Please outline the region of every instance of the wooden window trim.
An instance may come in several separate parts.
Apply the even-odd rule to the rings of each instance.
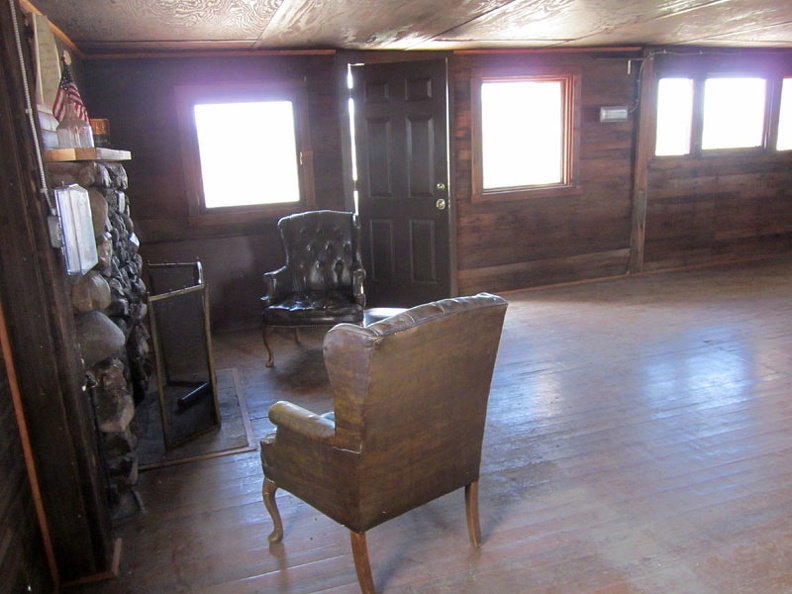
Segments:
[[[581,83],[581,71],[577,67],[547,70],[542,69],[498,70],[474,71],[471,81],[471,148],[472,202],[498,202],[539,198],[577,196],[583,193],[578,181],[578,160],[580,141]],[[483,154],[481,120],[481,84],[484,82],[518,80],[526,79],[563,80],[566,88],[564,111],[564,143],[563,182],[559,184],[528,186],[487,190],[483,189]]]
[[[783,85],[784,79],[790,79],[790,85],[789,91],[792,92],[792,72],[788,71],[784,71],[773,77],[768,80],[768,92],[769,98],[768,103],[766,139],[767,148],[767,152],[774,155],[779,155],[790,154],[792,148],[779,150],[777,147],[781,112],[781,104]]]
[[[674,77],[688,78],[694,80],[694,102],[690,153],[686,155],[655,155],[653,151],[649,161],[677,162],[704,161],[712,159],[741,159],[748,158],[757,159],[787,153],[776,149],[780,109],[781,87],[783,79],[792,77],[792,70],[787,66],[771,60],[766,63],[758,63],[757,57],[721,56],[708,62],[692,61],[690,56],[678,56],[677,59],[660,67],[657,72],[653,92],[657,95],[657,85],[660,79]],[[717,77],[757,77],[766,79],[765,127],[762,146],[702,150],[701,145],[701,136],[703,128],[703,87],[706,79]],[[651,127],[652,143],[654,144],[657,124],[656,115],[652,118]]]
[[[187,201],[189,226],[210,226],[246,224],[259,220],[268,220],[315,208],[315,194],[313,160],[308,113],[308,99],[304,81],[274,81],[276,82],[185,85],[178,85],[174,89]],[[273,100],[288,100],[294,104],[297,148],[300,154],[299,174],[300,198],[298,202],[207,209],[204,204],[203,189],[197,133],[193,115],[193,106],[197,103],[212,100],[234,102]]]

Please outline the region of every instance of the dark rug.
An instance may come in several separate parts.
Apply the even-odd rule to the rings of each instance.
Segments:
[[[188,423],[198,415],[204,415],[211,402],[211,391],[203,396],[206,406],[198,405],[182,410],[174,410],[171,422],[171,441],[179,441],[178,445],[166,449],[161,420],[159,398],[156,388],[150,392],[137,408],[134,421],[135,431],[139,439],[137,453],[141,470],[255,450],[256,446],[243,394],[239,384],[236,368],[217,370],[217,385],[220,425],[212,428],[213,422],[197,421],[211,427],[190,440],[182,437],[173,438],[174,432],[180,431],[179,425]]]

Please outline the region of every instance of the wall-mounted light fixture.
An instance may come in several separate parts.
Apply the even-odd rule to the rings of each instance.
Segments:
[[[59,221],[60,247],[53,238],[53,246],[62,248],[65,260],[68,275],[85,274],[98,263],[98,257],[94,235],[88,191],[75,183],[54,189]]]
[[[620,122],[627,121],[629,117],[629,108],[625,106],[600,106],[599,122]]]

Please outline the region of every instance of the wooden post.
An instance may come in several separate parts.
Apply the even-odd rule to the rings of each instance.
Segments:
[[[641,66],[638,115],[635,148],[635,167],[633,179],[630,254],[628,273],[633,274],[643,272],[645,252],[645,230],[647,211],[648,167],[654,151],[654,127],[655,123],[656,85],[654,70],[654,61],[651,53],[645,51]]]
[[[105,574],[112,568],[114,549],[105,487],[98,464],[95,429],[89,396],[83,391],[84,371],[80,355],[76,348],[76,333],[64,265],[60,252],[51,247],[47,229],[48,207],[38,187],[40,177],[36,166],[34,136],[27,116],[23,72],[27,75],[28,88],[33,84],[31,58],[24,31],[20,31],[26,68],[20,68],[14,21],[24,24],[23,15],[11,13],[18,8],[15,2],[0,2],[0,135],[5,141],[0,156],[0,236],[4,239],[0,257],[0,294],[8,328],[8,340],[29,435],[30,450],[37,469],[41,500],[59,576],[65,582],[81,579],[88,575]]]

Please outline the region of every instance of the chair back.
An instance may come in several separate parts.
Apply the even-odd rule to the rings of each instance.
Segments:
[[[300,293],[333,291],[350,289],[353,284],[353,269],[361,267],[360,238],[360,222],[356,213],[324,210],[296,214],[282,218],[278,223],[278,227],[286,255],[286,265],[291,271],[295,292]]]
[[[444,494],[478,480],[488,396],[507,305],[499,296],[480,294],[475,296],[443,300],[419,306],[365,328],[348,324],[337,325],[327,335],[324,342],[324,357],[334,394],[336,438],[339,446],[360,452],[356,476],[359,505],[356,527],[365,530]]]

